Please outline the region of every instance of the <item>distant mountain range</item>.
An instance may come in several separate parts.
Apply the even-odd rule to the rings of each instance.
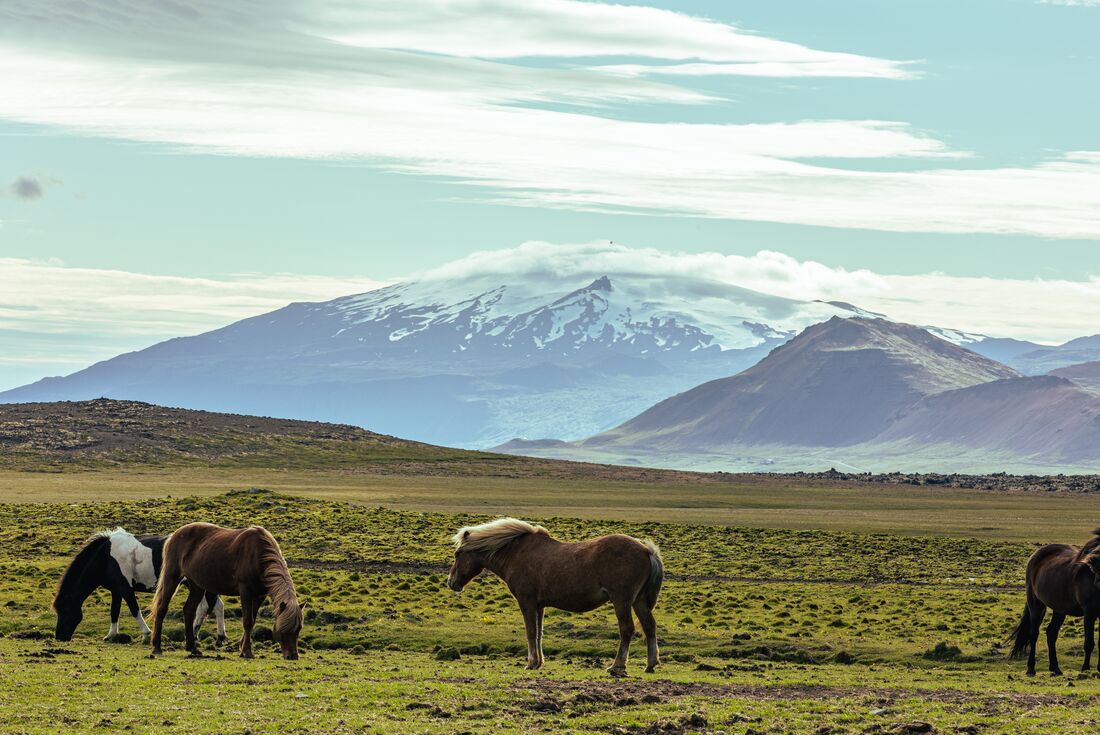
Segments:
[[[735,373],[751,365],[809,325],[832,317],[867,314],[853,305],[785,299],[697,276],[590,274],[566,277],[537,272],[506,276],[481,275],[412,281],[322,303],[298,303],[197,336],[174,339],[111,359],[65,377],[47,379],[0,394],[0,402],[75,400],[108,397],[190,408],[348,423],[432,443],[481,448],[518,436],[579,439],[617,425],[657,401],[706,381]]]
[[[1100,468],[1100,396],[1084,385],[1056,375],[1024,377],[1009,367],[933,335],[926,329],[873,318],[834,318],[810,328],[741,374],[703,384],[660,402],[617,427],[576,443],[507,443],[502,450],[540,455],[675,465],[686,463],[744,468],[762,464],[813,469],[838,463],[859,469],[998,468]],[[1079,370],[1094,377],[1096,369]]]
[[[325,302],[295,304],[200,335],[173,339],[101,362],[83,370],[0,393],[0,403],[117,398],[188,408],[351,424],[420,441],[481,449],[524,436],[510,451],[693,466],[708,451],[715,466],[781,463],[827,465],[830,452],[788,451],[790,447],[860,447],[843,455],[850,466],[881,457],[886,448],[960,440],[936,421],[946,411],[932,397],[1007,379],[1012,389],[1061,403],[1066,392],[1097,386],[1096,370],[1077,364],[1100,359],[1100,335],[1053,347],[938,327],[897,325],[847,302],[800,301],[758,292],[696,274],[572,271],[568,277],[548,271],[448,274],[446,268],[423,278]],[[980,442],[967,437],[967,446],[986,452],[1024,452],[1032,445],[1023,441]],[[1018,380],[1047,370],[1075,383]],[[1041,457],[1055,457],[1063,444],[1051,438]],[[990,392],[973,410],[989,410]],[[1093,394],[1086,394],[1079,405],[1087,412]],[[740,455],[729,447],[753,447]],[[670,452],[685,453],[682,464]]]

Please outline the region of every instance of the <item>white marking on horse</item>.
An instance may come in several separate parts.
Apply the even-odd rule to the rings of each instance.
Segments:
[[[109,533],[110,553],[118,565],[123,576],[133,588],[138,585],[150,591],[156,587],[157,577],[154,571],[152,549],[146,546],[130,533],[121,528],[117,528]]]
[[[215,604],[213,611],[216,619],[217,627],[217,633],[219,637],[225,638],[226,634],[224,614],[224,603],[220,595]],[[209,611],[209,607],[205,596],[201,599],[195,615],[194,629],[196,636]]]

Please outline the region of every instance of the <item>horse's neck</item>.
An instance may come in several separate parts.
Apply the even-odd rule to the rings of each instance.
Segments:
[[[552,541],[549,537],[538,534],[531,534],[517,539],[509,544],[485,561],[485,567],[502,579],[509,584],[511,575],[517,567],[517,561],[530,552],[533,548]]]
[[[73,570],[73,574],[63,582],[58,602],[63,602],[80,607],[102,581],[97,569],[95,555],[78,570]]]

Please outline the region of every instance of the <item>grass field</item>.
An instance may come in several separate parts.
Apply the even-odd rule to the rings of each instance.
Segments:
[[[1022,566],[1038,540],[1083,541],[1099,514],[1096,497],[757,482],[659,482],[491,477],[444,477],[183,467],[102,472],[0,473],[0,691],[0,732],[372,733],[547,732],[592,733],[897,733],[933,731],[975,733],[1082,733],[1094,731],[1100,688],[1096,674],[1026,679],[1022,663],[1006,661],[1001,643],[1022,610]],[[122,523],[133,532],[165,531],[191,520],[265,525],[280,539],[307,610],[303,659],[287,663],[265,645],[254,662],[211,648],[202,660],[184,658],[178,600],[167,631],[174,643],[162,659],[148,660],[146,646],[102,643],[109,619],[107,596],[89,600],[75,641],[61,645],[42,636],[53,630],[49,602],[59,573],[81,540],[95,530]],[[583,615],[547,611],[545,669],[526,673],[521,617],[502,583],[484,576],[457,596],[443,586],[451,552],[447,539],[457,526],[505,511],[542,522],[564,540],[620,531],[653,539],[662,546],[669,575],[656,611],[664,663],[655,676],[641,673],[642,641],[635,642],[630,679],[612,681],[603,671],[614,651],[616,633],[610,608]],[[1081,625],[1069,623],[1062,638],[1063,669],[1072,672],[1080,665]],[[239,621],[230,619],[230,636],[239,635]]]

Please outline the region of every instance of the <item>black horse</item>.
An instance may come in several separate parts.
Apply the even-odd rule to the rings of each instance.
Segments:
[[[111,627],[104,640],[113,641],[118,637],[118,622],[122,600],[126,601],[130,612],[140,626],[143,638],[148,638],[150,630],[142,616],[134,592],[154,592],[159,577],[165,536],[150,536],[136,537],[121,528],[95,534],[76,555],[63,574],[53,601],[53,608],[57,615],[55,638],[60,641],[69,641],[83,617],[82,604],[100,586],[112,593]],[[208,610],[213,610],[217,621],[219,642],[226,642],[223,601],[215,594],[207,594],[195,619],[196,634]]]

